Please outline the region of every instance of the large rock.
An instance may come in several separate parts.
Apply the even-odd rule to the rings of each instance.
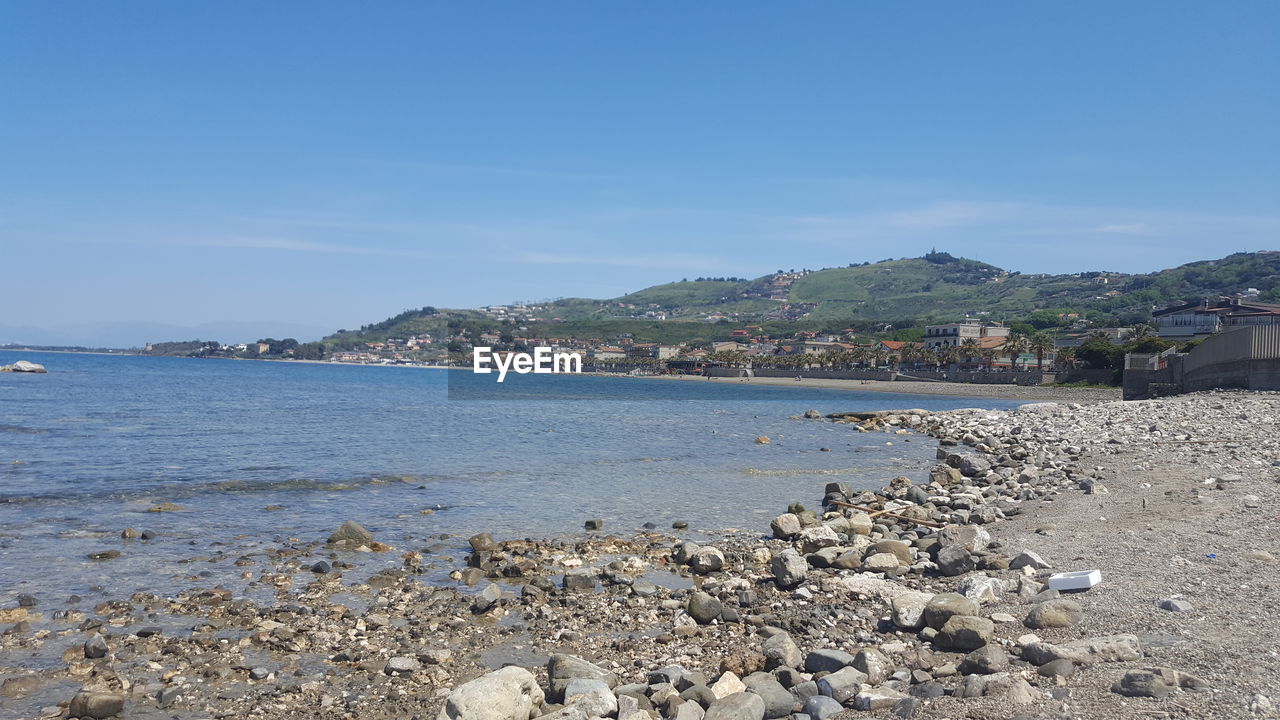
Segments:
[[[722,698],[711,704],[705,714],[705,720],[764,720],[765,712],[765,701],[757,694],[746,692],[739,692]]]
[[[1135,661],[1142,657],[1141,645],[1137,636],[1121,634],[1076,640],[1058,645],[1042,642],[1034,642],[1027,645],[1022,649],[1022,657],[1035,665],[1043,665],[1056,660],[1069,660],[1078,664],[1087,665],[1103,662],[1116,662]]]
[[[908,591],[892,598],[891,602],[892,616],[893,621],[900,629],[917,630],[925,627],[925,610],[928,604],[934,596],[926,593],[915,591]]]
[[[803,654],[791,636],[784,632],[772,636],[765,640],[760,648],[766,659],[766,667],[770,669],[781,667],[800,668],[803,662]]]
[[[891,709],[908,696],[896,690],[886,687],[868,688],[860,692],[855,696],[853,705],[856,710],[878,710]]]
[[[991,541],[990,533],[981,527],[969,525],[948,525],[940,530],[938,534],[938,541],[941,546],[946,547],[956,545],[971,553],[986,549]]]
[[[802,553],[811,553],[824,548],[839,545],[839,538],[836,532],[826,525],[820,525],[802,529],[799,534],[799,538]]]
[[[69,706],[69,712],[72,717],[100,719],[107,718],[120,714],[124,707],[125,697],[111,692],[89,691],[80,691],[72,699]]]
[[[344,543],[355,546],[368,545],[373,542],[373,536],[361,526],[353,521],[346,521],[333,533],[329,537],[327,541],[330,544]]]
[[[618,683],[617,675],[601,667],[579,657],[565,654],[555,654],[549,658],[547,666],[547,674],[550,681],[552,691],[555,697],[561,697],[569,681],[573,679],[597,679],[602,681],[610,688],[616,687]]]
[[[789,548],[771,558],[770,568],[779,587],[785,589],[794,587],[804,581],[808,568],[808,564],[804,557],[793,549]]]
[[[805,659],[804,670],[809,673],[828,672],[834,672],[852,664],[854,657],[847,652],[835,649],[819,649],[810,652]]]
[[[1020,675],[1009,673],[999,673],[990,675],[969,675],[964,682],[955,692],[956,697],[968,698],[981,697],[993,697],[1015,704],[1031,704],[1041,698],[1036,692]]]
[[[1010,662],[1008,655],[1001,648],[994,644],[988,644],[969,653],[961,662],[958,670],[965,675],[980,674],[986,675],[1006,671],[1009,667]]]
[[[1198,677],[1179,671],[1166,668],[1149,668],[1142,670],[1128,671],[1112,688],[1112,692],[1131,697],[1141,697],[1164,698],[1180,689],[1191,690],[1202,690],[1209,689],[1210,685]]]
[[[822,695],[816,695],[807,699],[803,705],[803,714],[808,716],[812,720],[825,720],[831,716],[844,711],[843,705],[839,702],[830,697]]]
[[[709,688],[717,699],[723,698],[746,691],[747,687],[735,673],[726,670]]]
[[[1029,612],[1024,622],[1027,627],[1034,629],[1057,628],[1071,627],[1079,623],[1083,618],[1083,608],[1077,603],[1071,600],[1058,598],[1046,601],[1033,606]]]
[[[743,679],[749,691],[761,697],[765,704],[764,716],[766,720],[784,717],[791,713],[795,705],[795,700],[791,693],[774,677],[766,673],[755,673]]]
[[[961,594],[979,604],[995,602],[999,599],[999,595],[1007,590],[1008,584],[1005,580],[980,574],[973,574],[963,580],[957,588]]]
[[[539,712],[544,700],[544,694],[532,673],[520,667],[508,666],[465,683],[451,692],[436,720],[529,720]]]
[[[690,595],[687,605],[686,610],[693,619],[700,624],[708,624],[719,618],[723,610],[723,606],[720,600],[703,591],[695,591]]]
[[[85,658],[90,659],[98,659],[106,657],[109,652],[109,647],[102,635],[96,633],[83,644],[83,653]]]
[[[936,559],[939,571],[945,576],[957,576],[974,570],[976,566],[970,552],[960,545],[949,545],[939,549]]]
[[[901,565],[906,566],[910,566],[913,560],[910,547],[907,543],[896,540],[884,540],[873,544],[867,552],[868,556],[878,553],[889,553],[895,556]]]
[[[989,619],[980,617],[956,615],[946,621],[936,638],[936,642],[942,647],[960,651],[970,651],[983,647],[991,641],[994,633],[994,623]]]
[[[864,684],[868,682],[867,675],[855,668],[850,666],[824,676],[817,681],[819,692],[843,704],[858,694]]]
[[[575,708],[581,710],[588,718],[607,717],[617,714],[618,702],[610,687],[604,680],[597,678],[572,678],[567,681],[563,694],[565,708]]]
[[[972,616],[978,614],[979,609],[976,603],[960,594],[954,593],[942,593],[932,596],[923,612],[924,623],[929,627],[940,630],[952,616]]]
[[[893,671],[894,667],[893,663],[877,648],[864,648],[855,654],[852,667],[864,673],[867,677],[866,682],[873,685],[878,685],[888,678]]]
[[[42,365],[23,360],[21,360],[7,366],[0,366],[0,371],[35,373],[39,374],[47,372],[46,368]]]
[[[771,521],[770,526],[774,537],[780,539],[789,539],[793,538],[799,534],[801,530],[801,525],[799,517],[792,513],[786,513],[776,517]]]
[[[695,553],[690,560],[689,564],[695,573],[705,574],[717,571],[723,567],[725,562],[725,558],[723,554],[718,548],[712,547],[703,547]]]
[[[874,524],[873,520],[868,513],[858,511],[851,514],[847,519],[850,536],[856,535],[865,536],[869,535],[872,529]]]
[[[593,592],[596,588],[596,571],[591,568],[572,568],[566,571],[563,577],[562,584],[564,589],[573,592]]]
[[[865,557],[862,563],[861,569],[866,572],[879,573],[895,573],[902,569],[904,566],[901,562],[893,553],[884,552],[882,553],[874,553]]]

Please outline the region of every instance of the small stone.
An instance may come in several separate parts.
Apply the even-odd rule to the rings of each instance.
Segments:
[[[708,624],[719,618],[723,609],[722,602],[704,591],[695,591],[690,596],[686,608],[689,615],[699,624]]]
[[[709,687],[717,699],[722,699],[734,694],[746,692],[747,687],[734,672],[725,672]]]
[[[1016,570],[1025,567],[1029,567],[1033,569],[1047,569],[1052,567],[1036,553],[1032,551],[1023,551],[1013,558],[1010,562],[1009,568]]]
[[[255,667],[250,669],[249,674],[250,679],[257,681],[264,680],[270,677],[271,671],[265,667]]]
[[[329,562],[321,560],[316,562],[310,566],[310,570],[314,573],[319,574],[326,574],[332,571],[332,567]]]
[[[397,656],[389,659],[383,671],[388,675],[409,675],[421,669],[421,665],[420,661],[413,657],[403,656]]]
[[[712,547],[703,547],[694,554],[689,563],[690,567],[696,572],[700,574],[707,574],[719,570],[724,566],[725,558],[722,552],[718,548]]]
[[[888,687],[867,688],[859,693],[854,697],[854,708],[860,710],[879,710],[890,709],[909,696]]]
[[[779,587],[783,589],[789,589],[799,584],[805,579],[808,569],[808,563],[802,556],[793,549],[789,548],[773,557],[770,563],[770,568]]]
[[[587,519],[584,524],[584,529],[591,531],[597,531],[602,529],[604,523],[602,519],[597,518],[595,519]]]
[[[816,695],[807,699],[803,705],[803,713],[813,720],[825,720],[831,716],[844,711],[843,705],[830,697],[822,695]]]
[[[26,593],[21,593],[16,597],[19,608],[30,608],[38,605],[38,599],[33,595]]]
[[[1159,602],[1158,607],[1163,610],[1171,612],[1183,613],[1192,612],[1194,608],[1190,603],[1183,599],[1173,597],[1163,599]]]
[[[346,521],[333,533],[329,537],[326,541],[330,544],[344,542],[353,545],[367,545],[373,542],[373,536],[360,525],[352,521]]]
[[[106,551],[100,551],[87,554],[87,558],[91,560],[97,560],[97,561],[113,559],[118,557],[122,554],[117,550],[108,550]]]
[[[958,576],[973,571],[976,566],[972,557],[966,549],[958,544],[942,547],[938,552],[936,561],[941,574],[949,576]]]
[[[489,533],[479,533],[470,537],[468,542],[474,552],[491,552],[499,549],[498,545]]]
[[[770,526],[774,537],[780,539],[790,539],[798,535],[802,529],[799,517],[792,513],[785,513],[776,517],[771,521]]]
[[[139,534],[136,529],[126,527],[121,533],[121,539],[134,539],[138,538]]]
[[[72,717],[89,718],[100,720],[119,714],[123,711],[125,700],[124,696],[109,692],[81,691],[72,698],[68,710]]]
[[[83,653],[85,658],[90,659],[98,659],[106,657],[109,652],[109,648],[105,638],[101,635],[96,633],[83,644]]]
[[[804,659],[800,649],[788,633],[782,632],[770,637],[762,644],[761,649],[766,659],[766,667],[771,669],[779,667],[800,668]]]
[[[868,676],[854,667],[849,666],[823,676],[817,682],[819,692],[843,704],[848,702],[857,695],[868,681]]]
[[[770,437],[766,436],[757,436],[754,442],[757,444],[766,445],[771,443]]]

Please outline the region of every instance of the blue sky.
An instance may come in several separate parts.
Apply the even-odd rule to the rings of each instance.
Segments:
[[[324,3],[1,2],[0,9],[0,269],[6,300],[24,309],[4,322],[40,328],[79,322],[281,322],[327,329],[357,326],[420,305],[462,306],[573,295],[607,297],[683,276],[764,274],[780,267],[821,267],[921,254],[933,247],[1026,272],[1145,271],[1239,251],[1279,248],[1280,4],[1179,2],[967,3],[799,2]]]

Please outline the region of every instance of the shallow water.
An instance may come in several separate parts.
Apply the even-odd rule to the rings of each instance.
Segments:
[[[399,550],[443,545],[460,558],[463,537],[486,530],[499,539],[577,534],[586,518],[604,518],[606,531],[628,533],[651,521],[663,529],[682,519],[696,532],[736,528],[760,529],[789,501],[814,502],[829,480],[876,488],[897,474],[922,478],[933,463],[934,444],[926,438],[863,433],[830,422],[790,419],[809,408],[827,412],[892,408],[1011,407],[1011,401],[753,386],[729,382],[673,382],[600,377],[510,376],[502,386],[464,371],[76,354],[0,352],[0,365],[24,358],[47,366],[48,375],[0,374],[0,604],[10,606],[18,591],[60,599],[99,586],[118,594],[141,588],[163,593],[233,579],[246,569],[233,561],[291,539],[322,540],[344,520],[353,519]],[[148,542],[119,540],[123,527],[152,530],[157,538]],[[361,559],[367,567],[398,565],[398,552]],[[86,552],[121,549],[121,558],[94,563]],[[146,513],[157,502],[178,503],[181,512]],[[760,434],[773,439],[768,446],[752,442]]]

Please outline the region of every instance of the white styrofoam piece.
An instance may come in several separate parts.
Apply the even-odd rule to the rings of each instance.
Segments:
[[[1053,574],[1048,580],[1048,588],[1060,591],[1077,590],[1085,590],[1093,587],[1101,582],[1101,570],[1095,569],[1093,570],[1064,572]]]

